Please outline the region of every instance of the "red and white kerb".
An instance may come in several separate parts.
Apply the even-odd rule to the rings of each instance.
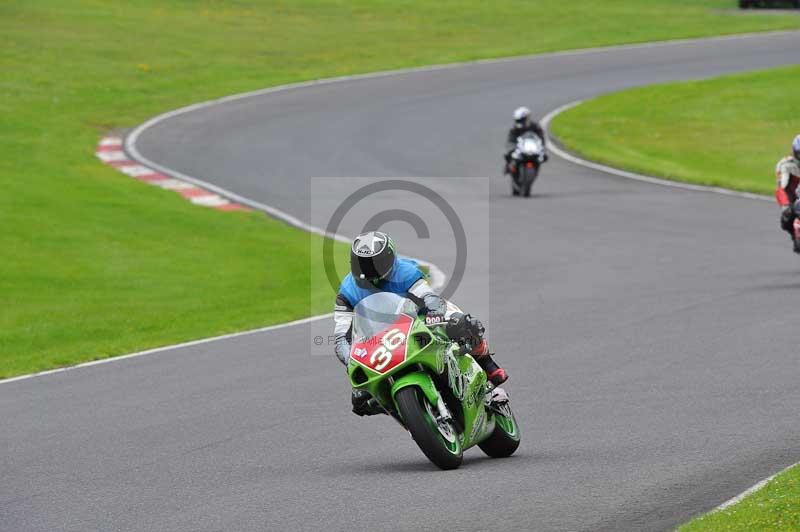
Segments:
[[[128,158],[122,147],[123,143],[121,138],[108,136],[101,139],[96,149],[96,156],[103,162],[113,167],[132,178],[157,186],[164,189],[171,190],[179,194],[196,205],[215,208],[219,210],[228,211],[236,210],[247,211],[252,210],[244,205],[233,202],[226,198],[190,183],[166,176],[150,168]]]

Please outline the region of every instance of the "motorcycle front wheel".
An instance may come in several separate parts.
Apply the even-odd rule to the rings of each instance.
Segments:
[[[531,193],[531,189],[534,183],[538,176],[538,168],[534,167],[526,167],[524,170],[524,177],[522,181],[524,182],[523,191],[524,197],[530,197]]]
[[[511,456],[516,450],[520,443],[520,435],[519,428],[509,403],[507,403],[497,409],[493,409],[495,416],[495,428],[491,435],[485,440],[478,445],[484,453],[493,458],[501,458]]]
[[[409,386],[398,391],[394,397],[402,418],[412,437],[427,458],[438,467],[444,470],[459,468],[463,458],[463,452],[459,435],[455,430],[451,422],[438,422],[434,413],[435,409],[428,401],[424,394],[416,386]]]

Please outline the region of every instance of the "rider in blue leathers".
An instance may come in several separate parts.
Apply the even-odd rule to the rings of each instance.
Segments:
[[[435,293],[415,261],[397,256],[392,239],[384,233],[375,231],[361,234],[354,240],[351,250],[351,271],[342,282],[337,295],[334,313],[335,352],[338,359],[346,365],[350,356],[353,313],[355,306],[363,299],[372,294],[383,291],[395,293],[410,299],[426,312],[426,320],[444,321],[447,305],[444,299]],[[471,340],[471,344],[477,346],[470,352],[487,374],[490,381],[497,386],[508,378],[506,373],[491,357],[487,343],[483,336],[484,328],[480,321],[460,312],[448,317],[447,330],[452,339],[454,334]],[[353,390],[353,412],[362,416],[384,412],[374,401],[370,403],[370,395],[367,391]]]

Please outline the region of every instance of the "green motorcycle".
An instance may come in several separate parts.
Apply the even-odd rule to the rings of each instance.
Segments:
[[[494,388],[485,373],[468,353],[469,347],[448,338],[441,324],[428,326],[413,302],[396,294],[383,292],[368,296],[354,308],[353,343],[347,370],[353,388],[368,391],[383,409],[409,431],[417,444],[430,461],[442,469],[455,469],[461,464],[464,450],[477,445],[490,457],[507,457],[514,453],[520,442],[519,428],[506,396],[499,400],[489,400]]]

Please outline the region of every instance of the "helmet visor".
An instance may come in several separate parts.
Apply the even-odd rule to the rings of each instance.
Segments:
[[[394,253],[381,253],[375,256],[367,257],[352,256],[352,261],[351,268],[355,276],[360,279],[362,275],[364,279],[372,281],[384,278],[390,273],[394,264]]]

